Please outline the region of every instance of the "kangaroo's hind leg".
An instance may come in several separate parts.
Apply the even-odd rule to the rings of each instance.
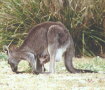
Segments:
[[[50,73],[55,73],[55,62],[56,50],[56,46],[54,45],[52,45],[48,47],[48,49],[50,57],[50,61],[49,70]]]

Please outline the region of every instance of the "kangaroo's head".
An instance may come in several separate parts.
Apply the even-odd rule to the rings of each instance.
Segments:
[[[8,56],[8,64],[10,65],[13,72],[17,72],[17,67],[19,66],[17,66],[19,62],[18,58],[16,58],[17,54],[16,52],[16,48],[12,47],[13,48],[8,48],[6,45],[4,48]]]

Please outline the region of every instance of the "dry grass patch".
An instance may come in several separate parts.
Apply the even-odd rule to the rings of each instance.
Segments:
[[[24,70],[26,72],[22,74],[16,74],[12,72],[9,66],[5,60],[1,60],[0,63],[0,90],[104,90],[105,88],[105,75],[103,74],[98,73],[94,73],[90,74],[91,73],[77,74],[72,74],[66,71],[65,66],[64,68],[63,62],[57,63],[57,72],[54,74],[46,74],[34,75],[31,73],[30,72],[31,69],[29,67],[27,62],[21,62],[19,65],[19,70],[22,71]],[[76,68],[89,69],[98,71],[101,70],[105,71],[104,67],[105,63],[104,59],[98,58],[83,58],[79,59],[74,59],[74,64]],[[86,67],[90,66],[89,67],[89,68]],[[47,65],[46,66],[47,68]]]

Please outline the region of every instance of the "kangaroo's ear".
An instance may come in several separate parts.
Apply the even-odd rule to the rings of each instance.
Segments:
[[[9,52],[9,47],[5,45],[3,46],[3,50],[8,56]]]

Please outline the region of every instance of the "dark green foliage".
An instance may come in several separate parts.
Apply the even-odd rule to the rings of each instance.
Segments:
[[[12,44],[21,45],[21,44],[26,36],[28,31],[35,25],[42,22],[47,21],[60,21],[65,24],[65,25],[69,30],[74,40],[76,49],[76,55],[86,55],[90,56],[91,55],[95,55],[105,52],[105,27],[104,29],[105,25],[103,24],[105,13],[105,0],[62,0],[65,2],[59,2],[59,0],[4,0],[0,1],[0,48],[2,51],[2,46],[4,45],[8,45],[12,43]]]

